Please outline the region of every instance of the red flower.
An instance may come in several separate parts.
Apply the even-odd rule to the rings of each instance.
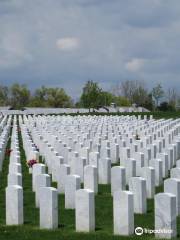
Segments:
[[[10,156],[10,155],[13,150],[11,149],[6,149],[6,155],[9,156]]]
[[[33,159],[32,160],[28,160],[27,162],[27,166],[30,168],[32,168],[34,164],[37,164],[39,162],[37,160]]]

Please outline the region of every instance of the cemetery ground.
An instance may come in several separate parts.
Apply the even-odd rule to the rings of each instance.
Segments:
[[[7,185],[7,178],[9,161],[9,157],[10,156],[6,155],[3,165],[3,169],[0,175],[0,240],[19,240],[24,239],[31,240],[47,240],[54,239],[52,240],[63,239],[73,240],[80,239],[88,239],[86,240],[95,239],[139,239],[155,239],[153,234],[148,234],[140,236],[133,235],[128,237],[116,236],[113,235],[113,206],[110,185],[99,185],[99,191],[95,198],[95,203],[96,227],[96,231],[92,233],[79,233],[75,232],[75,210],[66,210],[64,206],[64,195],[59,195],[59,225],[58,229],[54,230],[39,230],[39,209],[35,207],[35,194],[32,190],[32,177],[29,173],[28,168],[26,165],[26,159],[25,154],[22,143],[21,133],[19,131],[19,138],[23,179],[24,201],[24,225],[20,226],[6,226],[5,221],[5,189]],[[147,205],[147,214],[140,215],[135,213],[135,228],[140,227],[150,229],[154,229],[154,200],[148,200]],[[180,216],[177,220],[177,227],[178,237],[175,239],[180,239]],[[156,187],[156,193],[163,192],[163,187]],[[7,149],[9,149],[11,140],[9,138]],[[52,186],[56,187],[56,183],[52,183]]]

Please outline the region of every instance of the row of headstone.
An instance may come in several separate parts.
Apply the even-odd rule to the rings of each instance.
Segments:
[[[21,124],[21,117],[19,121],[19,123],[21,128],[23,139],[23,145],[26,155],[26,159],[27,161],[32,160],[40,161],[39,160],[39,152],[31,137],[31,136],[28,130],[25,126]]]
[[[155,173],[156,179],[156,186],[158,186],[162,184],[162,179],[163,177],[167,177],[168,171],[170,169],[170,165],[168,168],[168,154],[164,153],[162,153],[162,159],[155,159],[149,160],[149,163],[150,167],[154,167],[156,170],[156,175]],[[145,169],[144,164],[140,164],[143,154],[140,154],[140,161],[138,161],[138,153],[136,154],[137,158],[136,159],[128,158],[126,161],[126,179],[127,184],[129,182],[129,178],[135,176],[141,176],[141,172],[145,172],[143,171],[148,167],[147,171],[149,168],[148,164],[146,168]],[[105,183],[105,184],[110,182],[110,169],[111,169],[109,160],[107,158],[103,161],[100,160],[98,165],[94,164],[91,164],[97,166],[99,170],[98,173],[98,177],[99,183]],[[83,165],[83,159],[80,159],[82,164],[79,166],[79,160],[77,157],[76,162],[76,168],[78,168],[77,172],[74,173],[80,175],[81,179],[81,182],[83,182],[85,161]],[[56,167],[56,175],[57,175],[58,167],[60,167],[63,163],[64,161],[63,157],[59,157],[59,166],[57,164]],[[68,168],[67,163],[64,167]],[[56,179],[57,181],[57,176],[53,180]],[[50,157],[53,158],[53,157],[54,156]],[[52,154],[53,156],[53,151]]]
[[[33,165],[32,170],[32,189],[35,193],[35,201],[36,205],[40,210],[40,228],[51,229],[57,228],[58,226],[58,193],[57,189],[51,187],[51,178],[49,174],[46,174],[46,165],[41,163],[38,163]],[[30,138],[29,134],[27,130],[20,120],[21,130],[22,128],[22,133],[23,143],[25,147],[25,153],[28,155],[33,144],[33,142]],[[68,202],[69,198],[67,197],[66,204],[68,208]],[[27,142],[31,143],[32,144],[27,144]],[[70,190],[69,193],[71,194]],[[67,195],[68,197],[68,192]]]
[[[154,123],[152,122],[153,127],[148,130],[151,135],[148,139],[143,132],[144,121],[140,128],[142,131],[141,141],[136,140],[136,145],[132,146],[133,138],[131,138],[132,142],[128,142],[130,135],[124,136],[125,140],[125,145],[121,146],[120,162],[123,166],[111,168],[111,159],[105,157],[110,156],[108,147],[109,145],[107,138],[105,142],[101,141],[101,145],[106,147],[103,149],[107,150],[107,156],[105,153],[103,161],[99,161],[97,165],[93,164],[89,164],[89,159],[85,158],[83,169],[83,180],[85,185],[85,173],[89,171],[92,177],[98,175],[94,172],[99,172],[99,168],[103,169],[102,178],[109,179],[101,183],[111,183],[112,194],[114,198],[114,210],[123,208],[126,213],[126,233],[123,233],[119,220],[119,215],[114,215],[114,234],[127,235],[131,234],[134,228],[132,215],[135,213],[146,213],[147,209],[146,198],[153,198],[155,193],[155,186],[160,186],[163,182],[163,178],[168,176],[168,172],[176,163],[180,155],[179,142],[179,120],[173,121],[158,121]],[[63,161],[59,165],[59,170],[63,169],[61,173],[64,177],[63,183],[64,183],[65,200],[66,208],[76,208],[76,195],[78,191],[80,191],[81,176],[80,171],[78,175],[71,172],[72,167],[67,158],[65,162],[62,157]],[[36,123],[39,127],[33,125],[33,121],[24,118],[29,129],[39,148],[47,130],[47,128],[44,129]],[[41,150],[45,149],[44,156],[47,156],[47,160],[45,157],[45,162],[52,171],[53,157],[49,157],[48,147],[53,153],[57,141],[49,143],[45,137],[44,146]],[[87,178],[87,187],[95,192],[97,184],[96,177]],[[128,203],[115,201],[118,197],[128,199]],[[53,136],[53,126],[50,126],[47,138]],[[125,192],[126,184],[129,184],[129,192]],[[78,165],[78,153],[76,156],[75,165]],[[100,148],[96,155],[102,155]],[[126,144],[132,147],[132,152],[130,147],[126,147]],[[178,173],[177,169],[174,174]],[[98,180],[101,176],[99,173]],[[153,132],[157,130],[157,134]],[[38,133],[38,128],[41,130]],[[36,138],[37,135],[40,139]],[[83,136],[84,132],[81,133]],[[158,127],[160,131],[158,132]],[[144,160],[146,156],[146,161]],[[155,199],[156,202],[157,195]]]
[[[61,153],[58,154],[62,154],[64,158],[64,162],[67,163],[68,160],[66,155],[67,155],[68,155],[68,151],[67,151],[63,151],[62,149]],[[76,152],[73,152],[73,154],[69,153],[71,160],[72,162],[72,157],[75,156],[76,156],[77,159],[78,156],[78,154],[80,159],[81,155],[80,153],[76,154]],[[154,146],[152,150],[153,154],[152,153],[153,157],[152,158],[156,157],[157,154],[156,153],[157,146]],[[101,151],[105,153],[106,151],[107,150],[107,152],[104,157],[105,159],[105,157],[109,157],[110,153],[109,155],[110,151],[109,153],[108,149],[106,149],[104,151],[104,149]],[[64,150],[66,149],[68,150],[70,149],[70,147],[66,147],[65,149],[65,146],[64,145]],[[120,156],[122,163],[123,165],[123,156]],[[122,149],[119,150],[123,150],[121,151],[122,153],[124,149],[125,150],[129,150],[127,149],[122,148]],[[141,154],[140,157],[143,158],[143,154]],[[127,155],[125,155],[124,157],[126,160],[127,156]],[[114,157],[113,160],[111,158],[111,162],[115,161],[114,160]],[[148,157],[148,161],[149,161],[151,157]],[[50,143],[48,144],[52,146],[52,143]],[[149,155],[151,151],[148,151],[148,153]],[[144,162],[145,160],[145,164],[147,162],[145,158]],[[131,156],[133,153],[134,152],[131,152]],[[108,143],[105,144],[108,146]],[[127,157],[130,157],[130,153],[129,156]],[[140,148],[139,152],[141,150]],[[162,158],[164,157],[162,156],[161,156]],[[103,143],[102,146],[104,145]],[[54,145],[53,148],[55,147]],[[114,152],[116,151],[111,151]],[[59,141],[61,141],[60,139]],[[117,143],[116,145],[118,145]],[[49,138],[49,135],[48,136]],[[65,154],[65,157],[64,155]],[[87,157],[87,154],[86,155]],[[137,169],[138,171],[138,168]],[[66,152],[66,154],[65,153]]]
[[[19,143],[18,134],[17,117],[15,116],[13,120],[13,124],[12,129],[10,150],[8,175],[7,177],[6,198],[6,225],[19,225],[24,223],[23,202],[23,198],[22,177],[22,169],[20,156]]]
[[[0,128],[0,171],[2,171],[3,162],[5,157],[5,154],[8,154],[8,149],[6,153],[6,149],[9,138],[11,123],[11,117],[7,118],[7,116],[4,117],[1,117]]]
[[[94,206],[94,195],[93,191],[87,190],[80,190],[80,177],[75,175],[71,175],[65,176],[66,180],[64,181],[65,185],[65,208],[75,208],[75,202],[77,202],[76,213],[76,231],[87,231],[94,230],[95,226],[95,214],[92,210],[92,206]],[[40,228],[56,228],[58,225],[58,218],[57,193],[56,189],[50,187],[50,176],[47,174],[45,174],[45,164],[34,164],[32,174],[32,179],[35,179],[34,184],[36,195],[36,207],[40,206]],[[90,165],[86,167],[85,172],[87,172],[85,175],[85,187],[92,187],[96,193],[97,191],[97,171],[96,167],[90,166]],[[82,211],[82,207],[84,210],[84,204],[86,204],[85,208],[86,212]],[[92,176],[95,181],[91,182],[91,176]],[[78,190],[81,192],[78,195]],[[61,167],[65,166],[63,163]],[[89,215],[87,219],[87,214],[91,214]]]
[[[141,171],[141,168],[145,165],[143,164],[142,164],[144,156],[143,153],[136,153],[136,160],[135,158],[133,162],[133,159],[126,161],[127,163],[125,164],[129,166],[126,167],[127,173],[127,181],[126,181],[128,184],[128,178],[134,176],[139,176]],[[156,185],[160,185],[162,182],[162,177],[161,175],[163,174],[163,177],[167,176],[167,157],[168,157],[166,153],[162,153],[161,156],[164,160],[164,164],[158,159],[154,159],[156,160],[150,158],[149,163],[150,161],[150,166],[157,168],[156,175]],[[107,161],[103,161],[103,166],[99,169],[103,169],[104,171],[102,175],[103,178],[101,183],[107,183],[110,178],[110,167],[109,164],[106,164]],[[168,151],[170,152],[170,158],[173,152],[173,149],[169,149],[172,151]],[[137,162],[138,163],[135,168],[134,167],[135,162]],[[78,165],[78,159],[76,159],[76,165]],[[79,175],[80,175],[82,179],[82,175],[79,171],[78,174]],[[83,164],[80,166],[82,166],[81,169],[83,169]],[[140,157],[140,161],[139,162],[138,157]],[[134,169],[138,170],[135,172]],[[163,173],[161,174],[161,173],[163,169]],[[129,172],[131,173],[129,177],[129,174]],[[100,179],[101,181],[101,177],[97,179]],[[179,147],[179,143],[178,141],[178,145]],[[94,152],[91,153],[94,154]],[[64,161],[60,162],[63,163],[63,162]],[[97,152],[97,154],[96,157],[98,154]],[[100,173],[99,175],[101,176]],[[128,157],[127,155],[126,157]],[[104,165],[104,169],[103,167]],[[108,165],[109,167],[107,167]],[[100,162],[101,164],[101,161]],[[99,167],[99,164],[98,165]],[[82,170],[81,171],[82,173]]]

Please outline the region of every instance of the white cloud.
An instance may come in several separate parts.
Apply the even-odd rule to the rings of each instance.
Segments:
[[[125,67],[128,71],[135,72],[139,71],[144,66],[145,60],[143,59],[133,58],[135,59],[132,59],[128,62],[125,64]]]
[[[74,37],[68,37],[66,38],[61,38],[56,41],[56,44],[59,50],[66,51],[70,51],[78,48],[79,46],[79,39]]]

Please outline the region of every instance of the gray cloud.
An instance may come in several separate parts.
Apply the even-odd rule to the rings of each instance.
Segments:
[[[146,81],[148,86],[150,87],[157,82],[161,82],[166,88],[172,85],[178,86],[179,80],[179,68],[178,64],[180,59],[178,50],[180,35],[180,5],[178,0],[150,0],[111,0],[38,0],[33,0],[29,1],[21,0],[0,0],[0,7],[0,82],[9,84],[15,81],[26,84],[33,88],[43,85],[64,87],[69,93],[75,97],[79,95],[83,84],[89,79],[99,81],[101,85],[107,89],[119,81],[126,79],[142,79]]]

